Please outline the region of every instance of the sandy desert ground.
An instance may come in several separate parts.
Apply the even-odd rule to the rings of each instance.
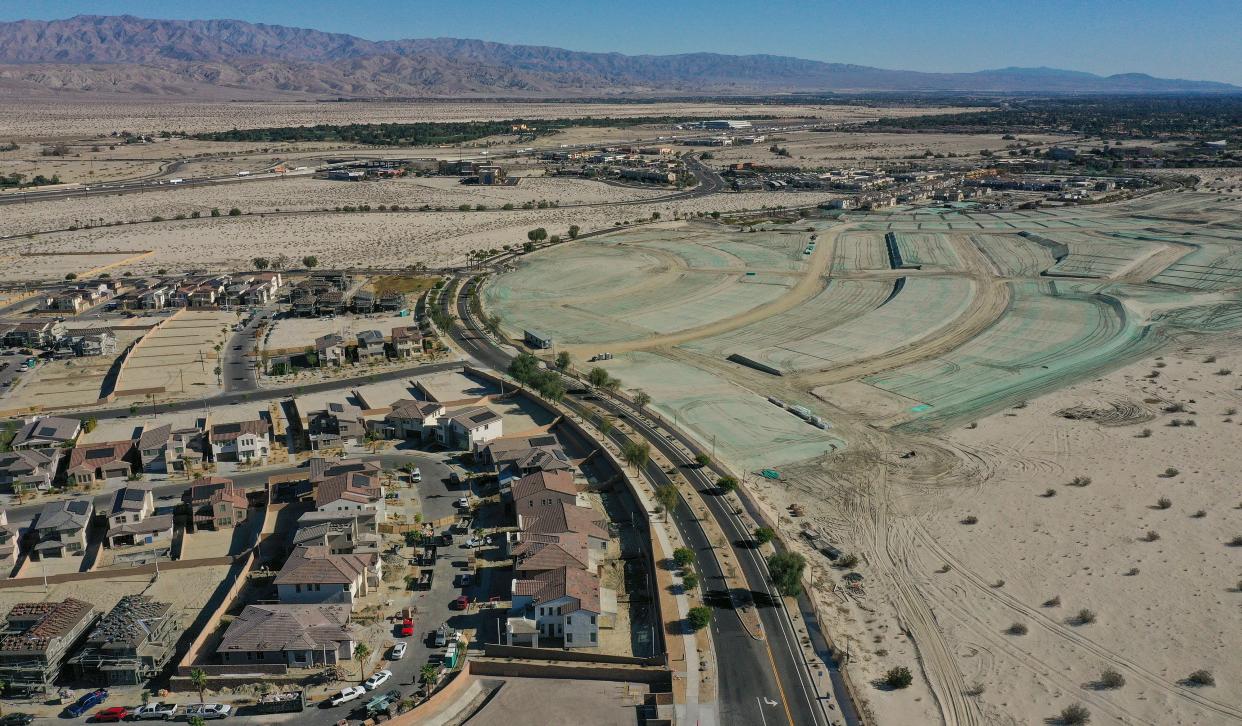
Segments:
[[[1016,141],[1004,141],[999,134],[943,134],[931,133],[907,134],[852,132],[822,132],[799,131],[787,133],[775,133],[763,143],[710,149],[716,164],[752,162],[777,166],[796,165],[804,167],[856,165],[866,167],[923,154],[927,151],[937,154],[975,157],[984,148],[995,152],[1015,143],[1044,145],[1077,138],[1069,135],[1023,135]],[[791,156],[780,156],[769,150],[773,144],[786,149]]]

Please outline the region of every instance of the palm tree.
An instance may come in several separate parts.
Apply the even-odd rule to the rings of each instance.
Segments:
[[[361,678],[368,658],[371,652],[369,647],[364,643],[359,643],[354,649],[354,657],[359,661],[359,678]]]
[[[420,681],[425,684],[429,685],[433,683],[438,679],[439,673],[439,667],[429,663],[423,666],[420,670]]]
[[[190,677],[191,684],[198,690],[201,704],[205,703],[205,692],[208,682],[207,674],[201,669],[197,668],[191,670]]]

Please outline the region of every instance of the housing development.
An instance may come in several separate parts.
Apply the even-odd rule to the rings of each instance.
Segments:
[[[1242,414],[1242,89],[1223,83],[1021,69],[965,74],[901,72],[766,56],[714,56],[715,71],[689,56],[613,56],[449,39],[385,41],[251,23],[86,16],[0,24],[0,586],[0,724],[161,720],[336,724],[809,724],[1224,724],[1242,722],[1238,557],[1242,540],[1233,451]]]

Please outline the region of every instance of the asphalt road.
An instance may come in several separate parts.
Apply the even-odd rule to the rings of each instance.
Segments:
[[[750,544],[751,537],[715,491],[714,481],[674,444],[635,413],[606,398],[598,398],[591,403],[627,421],[670,461],[676,463],[697,489],[729,539],[745,575],[750,592],[730,593],[723,591],[724,582],[713,544],[684,500],[680,501],[672,516],[684,540],[699,552],[698,564],[709,599],[717,608],[713,621],[719,678],[720,718],[724,724],[786,723],[793,725],[828,723],[828,717],[803,655],[782,599],[772,590],[764,560]],[[455,287],[456,312],[463,325],[454,328],[453,337],[466,351],[488,367],[504,371],[511,357],[497,348],[474,325],[468,309],[468,281]],[[733,607],[738,600],[755,602],[766,634],[766,640],[752,639]],[[847,726],[858,724],[857,715],[836,672],[832,673],[838,711]],[[836,667],[813,619],[808,620],[822,659]],[[644,472],[657,485],[669,483],[670,477],[651,461]],[[580,396],[570,393],[563,403],[585,416],[589,411]],[[699,447],[671,428],[671,436],[695,453]],[[614,429],[608,436],[619,445],[625,443],[624,435]],[[447,311],[450,295],[441,294],[440,305]],[[774,700],[781,708],[770,705]]]

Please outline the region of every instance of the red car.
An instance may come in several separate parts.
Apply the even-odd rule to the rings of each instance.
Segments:
[[[414,633],[414,624],[412,619],[407,618],[402,621],[400,628],[400,633],[402,637],[411,637]]]
[[[128,709],[124,707],[116,706],[101,710],[95,714],[93,718],[94,722],[122,722],[128,715]]]
[[[466,610],[470,601],[468,596],[463,595],[458,597],[453,601],[453,605],[454,609],[462,610]]]

